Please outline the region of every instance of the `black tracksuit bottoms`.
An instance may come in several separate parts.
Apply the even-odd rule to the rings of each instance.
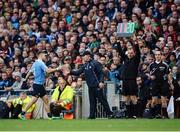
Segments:
[[[89,89],[89,94],[90,108],[90,113],[89,117],[91,118],[95,118],[95,114],[97,101],[96,99],[98,99],[99,103],[100,101],[103,106],[105,110],[107,115],[111,115],[112,113],[112,111],[111,111],[108,103],[106,98],[103,93],[103,89],[100,89],[96,87],[88,87]]]

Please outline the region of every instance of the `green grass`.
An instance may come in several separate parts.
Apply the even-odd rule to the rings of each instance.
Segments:
[[[98,119],[94,120],[28,120],[24,121],[20,120],[0,120],[0,131],[180,131],[180,120],[175,120],[177,119],[171,120],[163,120],[159,119],[155,120],[141,119],[117,119],[113,120],[103,119]]]

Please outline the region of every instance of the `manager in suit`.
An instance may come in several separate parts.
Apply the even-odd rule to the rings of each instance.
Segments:
[[[100,101],[104,108],[109,118],[113,117],[113,113],[110,109],[109,105],[106,98],[103,93],[104,83],[104,78],[101,64],[97,61],[92,59],[91,57],[91,53],[89,51],[85,51],[83,55],[84,64],[82,65],[80,69],[76,70],[72,70],[70,73],[70,74],[75,75],[79,75],[83,73],[84,73],[85,78],[88,88],[89,94],[90,108],[90,112],[89,119],[95,119],[96,103],[97,102],[96,99],[98,98],[99,102]]]

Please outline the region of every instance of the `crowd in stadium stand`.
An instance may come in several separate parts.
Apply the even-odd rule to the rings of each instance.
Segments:
[[[36,58],[36,54],[40,51],[46,51],[48,55],[46,63],[48,67],[56,68],[60,65],[64,65],[70,69],[79,69],[83,63],[83,52],[90,51],[93,59],[97,61],[103,65],[104,79],[107,81],[112,81],[117,85],[116,94],[122,94],[121,84],[124,61],[122,54],[126,55],[128,49],[138,45],[140,52],[140,62],[138,71],[133,71],[138,73],[138,79],[142,79],[143,85],[146,89],[143,91],[139,88],[137,92],[138,99],[144,107],[150,107],[151,101],[152,92],[151,88],[153,79],[150,66],[155,60],[154,53],[161,50],[161,60],[168,65],[168,72],[165,79],[169,87],[166,94],[168,98],[173,94],[176,99],[180,100],[180,41],[180,13],[180,0],[0,0],[0,90],[10,91],[14,90],[25,89],[32,90],[33,75],[24,83],[23,79],[27,74]],[[73,88],[80,88],[84,79],[84,75],[77,76],[66,74],[66,69],[46,75],[46,89],[54,89],[57,83],[58,78],[62,73]],[[135,31],[133,35],[129,37],[119,37],[117,33],[117,27],[118,23],[127,23],[130,22],[135,22]],[[160,112],[154,109],[154,116],[158,116]],[[139,112],[137,116],[142,117],[143,112]]]

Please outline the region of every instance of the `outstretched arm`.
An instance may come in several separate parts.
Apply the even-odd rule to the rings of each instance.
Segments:
[[[141,53],[140,52],[139,46],[136,42],[135,46],[136,56],[136,60],[140,62]]]
[[[70,71],[70,74],[78,76],[83,73],[83,68],[81,67],[80,69],[76,70],[74,70]]]
[[[121,46],[119,42],[119,51],[122,61],[124,61],[125,60],[127,56],[126,55],[123,51],[122,47]]]
[[[52,73],[53,73],[53,72],[61,70],[62,67],[60,66],[56,68],[46,68],[46,73],[49,73],[47,74]]]

